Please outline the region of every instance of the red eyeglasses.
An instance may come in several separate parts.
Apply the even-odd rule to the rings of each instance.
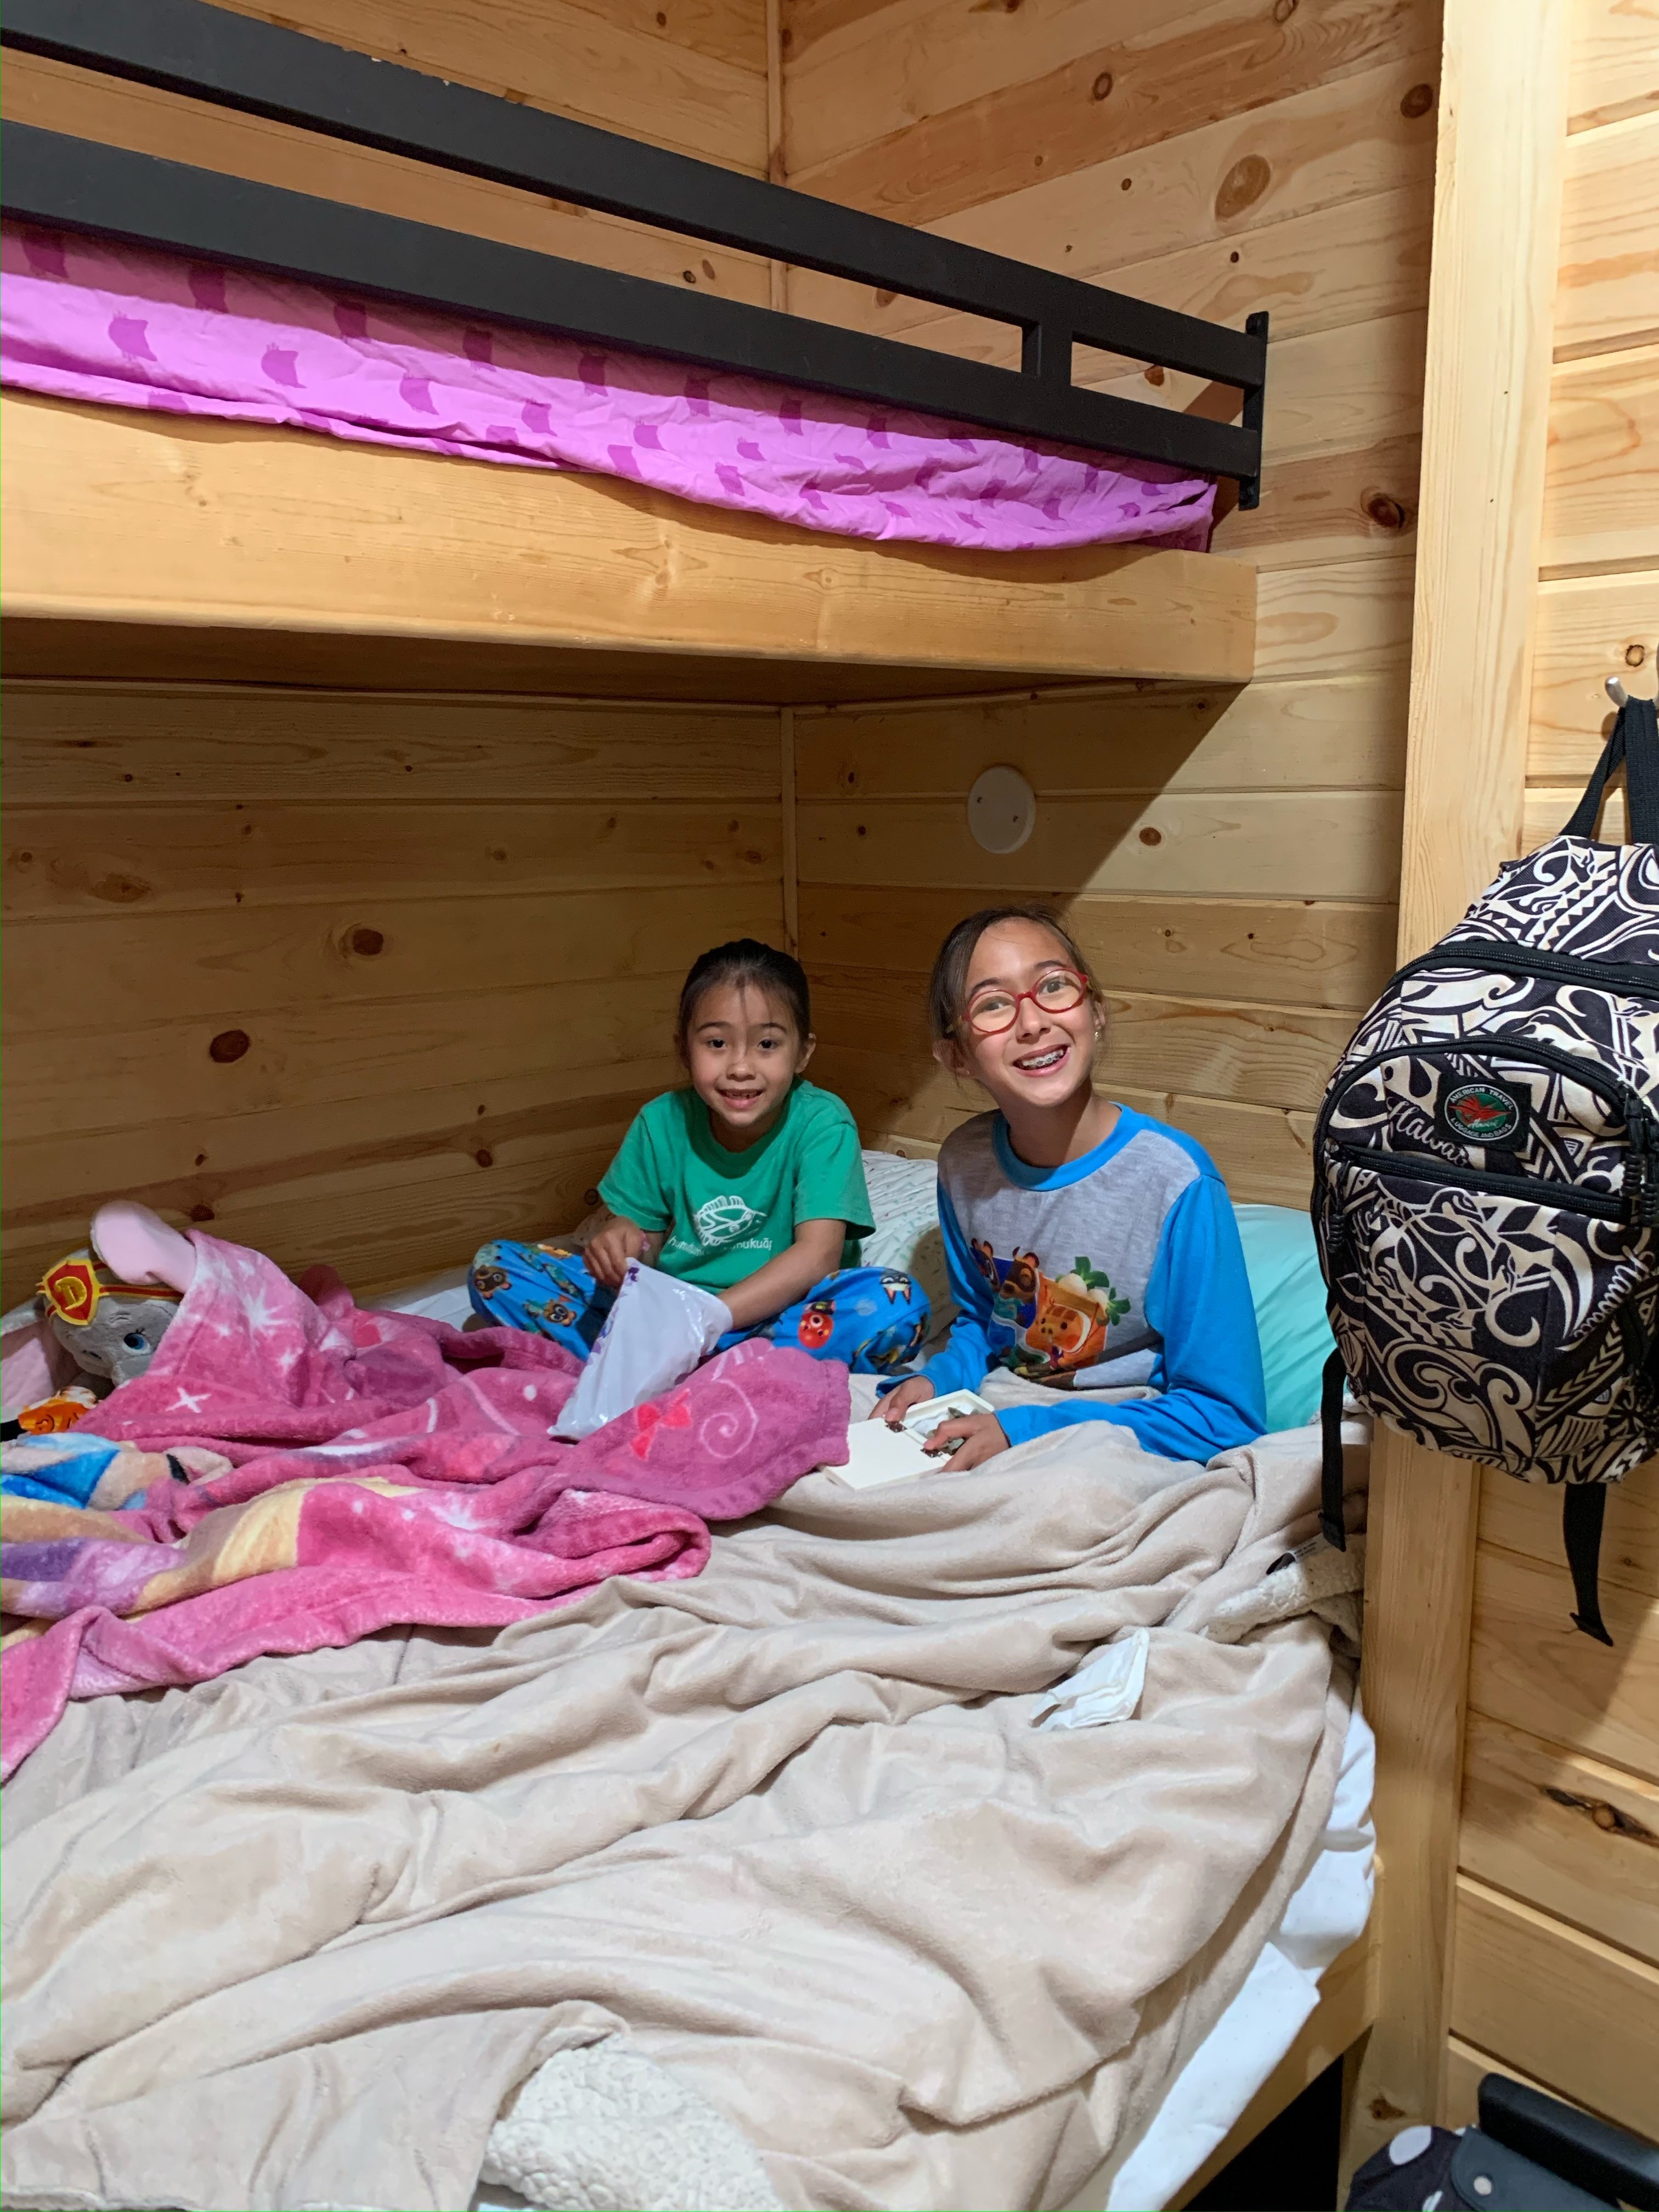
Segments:
[[[1048,971],[1030,991],[1013,993],[1000,986],[989,986],[969,1006],[963,1018],[975,1035],[988,1036],[1003,1033],[1014,1025],[1021,1002],[1029,999],[1042,1014],[1060,1014],[1073,1010],[1091,994],[1088,981],[1075,970],[1060,968]]]

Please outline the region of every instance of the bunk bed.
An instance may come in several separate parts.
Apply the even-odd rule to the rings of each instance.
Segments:
[[[6,593],[6,647],[11,672],[361,684],[377,664],[400,686],[533,689],[571,694],[798,702],[935,695],[1106,678],[1238,684],[1249,678],[1254,638],[1254,574],[1200,553],[1106,548],[1000,557],[829,538],[585,476],[550,477],[327,444],[298,434],[272,441],[211,425],[183,428],[9,392],[0,405],[8,454],[13,580]],[[276,504],[285,516],[280,538],[247,526]]]
[[[1155,543],[1081,544],[1004,552],[835,535],[738,505],[692,505],[660,487],[576,469],[510,466],[171,409],[94,404],[36,387],[0,397],[7,459],[8,556],[0,620],[12,678],[562,695],[577,698],[790,704],[969,695],[1059,685],[1240,686],[1253,674],[1255,578],[1249,565]],[[67,237],[267,275],[474,325],[562,337],[745,379],[1112,463],[1229,480],[1244,507],[1258,495],[1267,318],[1238,333],[436,80],[190,0],[158,0],[138,14],[107,0],[15,0],[5,45],[222,106],[1019,325],[1023,365],[1007,371],[375,215],[14,123],[4,126],[10,216],[47,239]],[[1374,1952],[1363,1936],[1329,1967],[1291,2049],[1189,2163],[1179,2203],[1365,2031],[1376,2010]],[[1237,422],[1163,409],[1073,386],[1071,356],[1083,344],[1234,388]],[[1066,2188],[1077,2206],[1104,2203],[1105,2172]]]
[[[327,634],[539,650],[546,688],[690,686],[693,677],[763,697],[858,696],[1113,676],[1242,683],[1251,672],[1254,580],[1231,565],[1142,549],[1080,547],[1012,560],[805,538],[586,477],[524,483],[507,471],[453,471],[182,425],[44,409],[9,394],[15,580],[7,597],[17,673],[52,658],[51,623],[161,625],[215,638],[229,627],[267,633],[261,668],[281,663],[270,638]],[[186,0],[171,0],[141,21],[102,6],[20,8],[4,32],[8,46],[705,239],[1018,325],[1024,349],[1018,373],[331,203],[17,123],[5,125],[10,217],[311,279],[352,298],[417,303],[465,322],[564,336],[948,422],[1176,471],[1231,475],[1245,505],[1257,497],[1267,318],[1241,333],[1019,264]],[[1235,386],[1241,421],[1216,422],[1073,385],[1072,360],[1080,344]],[[243,526],[280,504],[282,533]],[[653,655],[648,679],[619,659]],[[215,665],[209,641],[189,665]]]

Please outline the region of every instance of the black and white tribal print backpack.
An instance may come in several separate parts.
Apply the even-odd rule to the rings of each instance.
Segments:
[[[1338,1350],[1326,1370],[1324,1534],[1343,1549],[1340,1421],[1345,1375],[1359,1405],[1423,1444],[1564,1488],[1565,1534],[1582,1630],[1606,1643],[1596,1578],[1606,1486],[1659,1449],[1659,725],[1652,701],[1625,705],[1581,803],[1561,836],[1504,869],[1450,933],[1397,973],[1357,1030],[1334,1075],[1316,1125],[1313,1214]],[[1607,776],[1625,763],[1632,843],[1595,840]]]

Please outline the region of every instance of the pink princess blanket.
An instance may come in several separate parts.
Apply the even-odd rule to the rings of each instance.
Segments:
[[[61,398],[275,425],[486,461],[606,473],[696,501],[837,534],[1001,551],[1145,541],[1201,551],[1207,546],[1216,487],[1170,469],[1008,442],[986,432],[659,358],[599,350],[583,342],[505,328],[468,328],[439,313],[340,296],[307,283],[66,233],[8,226],[0,234],[0,381]]]
[[[843,1368],[762,1342],[745,1342],[579,1444],[556,1443],[549,1431],[580,1370],[557,1346],[507,1328],[466,1334],[422,1317],[360,1310],[331,1269],[314,1269],[298,1287],[261,1254],[195,1232],[197,1274],[149,1369],[98,1408],[98,1432],[123,1448],[96,1486],[99,1501],[120,1492],[123,1462],[144,1488],[119,1508],[75,1504],[35,1492],[0,1498],[0,1602],[9,1627],[0,1677],[6,1773],[48,1734],[69,1698],[203,1681],[256,1656],[337,1646],[394,1624],[500,1626],[572,1600],[614,1574],[659,1580],[696,1576],[709,1556],[708,1520],[734,1519],[762,1508],[814,1465],[845,1459],[849,1394]]]

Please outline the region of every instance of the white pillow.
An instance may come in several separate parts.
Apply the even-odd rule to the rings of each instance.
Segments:
[[[951,1291],[938,1210],[936,1162],[929,1158],[910,1158],[884,1152],[866,1150],[862,1156],[875,1229],[860,1241],[864,1264],[896,1269],[911,1274],[928,1297],[931,1310],[930,1342],[947,1329],[957,1312]]]
[[[860,1242],[864,1264],[896,1269],[913,1275],[927,1295],[931,1308],[930,1341],[947,1329],[957,1310],[951,1295],[937,1206],[937,1167],[932,1158],[910,1158],[884,1152],[866,1150],[862,1156],[875,1229]],[[376,1309],[428,1316],[460,1327],[473,1312],[468,1293],[469,1268],[462,1266],[387,1291],[373,1300]]]

